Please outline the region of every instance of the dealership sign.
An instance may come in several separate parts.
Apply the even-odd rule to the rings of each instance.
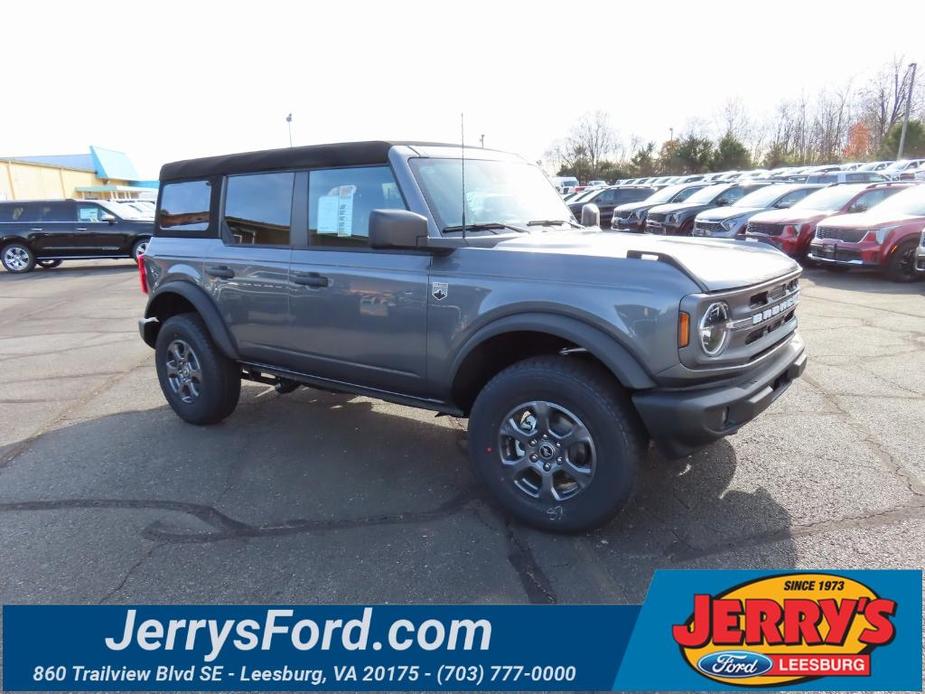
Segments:
[[[3,689],[25,691],[202,691],[599,690],[687,690],[752,688],[850,690],[917,690],[922,684],[922,571],[773,571],[657,571],[643,605],[153,605],[99,606],[7,605],[3,611]]]

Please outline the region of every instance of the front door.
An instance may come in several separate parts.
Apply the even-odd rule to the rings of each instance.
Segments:
[[[299,179],[296,196],[307,208],[308,247],[294,247],[290,270],[290,302],[292,326],[287,335],[294,368],[308,374],[404,394],[424,394],[426,344],[427,281],[431,260],[429,253],[413,251],[372,251],[368,246],[368,223],[372,209],[406,208],[389,166],[314,170]],[[299,184],[308,190],[298,191]]]
[[[77,221],[70,255],[85,256],[99,255],[108,256],[115,255],[125,252],[129,236],[125,221],[105,207],[93,202],[77,202]]]

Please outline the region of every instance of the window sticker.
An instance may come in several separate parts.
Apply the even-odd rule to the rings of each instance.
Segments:
[[[84,222],[95,222],[99,221],[99,208],[95,207],[79,207],[79,221]]]
[[[331,190],[328,195],[321,196],[318,201],[317,232],[321,234],[334,234],[348,237],[352,235],[354,194],[357,186],[351,185],[343,185]]]

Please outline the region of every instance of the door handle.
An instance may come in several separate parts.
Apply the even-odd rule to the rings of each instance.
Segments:
[[[330,285],[330,279],[315,272],[303,273],[299,272],[293,274],[292,281],[296,284],[313,287],[326,287]]]
[[[235,274],[233,270],[227,266],[223,265],[219,265],[217,266],[207,266],[205,271],[209,275],[217,278],[228,279],[234,278]]]
[[[43,228],[38,227],[34,227],[29,230],[35,232],[38,231],[43,231]]]
[[[87,227],[77,227],[76,230],[79,231],[86,231],[87,229]]]

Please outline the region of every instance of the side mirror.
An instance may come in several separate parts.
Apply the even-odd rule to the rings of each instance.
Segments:
[[[101,222],[106,222],[110,224],[115,223],[116,219],[114,215],[109,213],[104,213],[100,215],[99,220]]]
[[[427,219],[423,216],[410,211],[398,209],[375,209],[370,213],[369,226],[369,246],[376,249],[417,249],[426,248],[428,233]]]
[[[848,214],[859,213],[866,212],[868,208],[865,204],[861,203],[857,203],[850,206],[846,212]]]
[[[581,215],[581,225],[587,227],[600,227],[600,211],[597,205],[593,203],[588,203],[583,205]]]

